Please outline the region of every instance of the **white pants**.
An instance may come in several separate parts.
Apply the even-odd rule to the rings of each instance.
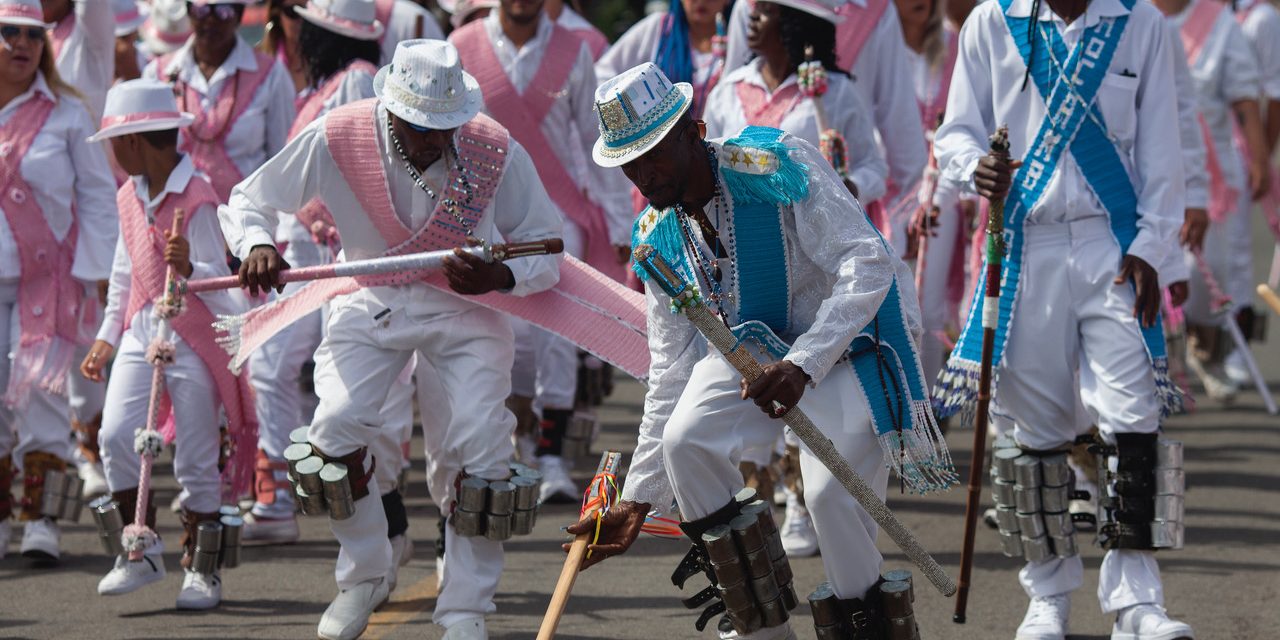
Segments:
[[[953,257],[957,244],[957,235],[961,233],[961,212],[958,206],[944,207],[938,218],[939,225],[934,229],[936,236],[928,238],[924,245],[924,272],[921,277],[920,298],[921,319],[924,331],[921,341],[920,356],[926,383],[931,388],[942,367],[947,346],[942,337],[949,321],[953,322],[957,319],[949,314],[951,306],[946,296]]]
[[[1152,433],[1158,430],[1160,413],[1150,361],[1132,310],[1135,297],[1130,285],[1113,285],[1121,254],[1104,218],[1091,218],[1070,223],[1027,226],[1021,285],[1003,365],[996,370],[999,383],[991,411],[1001,430],[1011,429],[1018,444],[1031,449],[1047,450],[1068,446],[1079,432],[1080,418],[1077,401],[1077,380],[1080,400],[1105,439],[1117,433]],[[1158,568],[1151,552],[1123,550],[1107,552],[1101,568],[1099,599],[1104,611],[1111,612],[1138,603],[1163,604]],[[1083,585],[1083,563],[1078,556],[1027,564],[1018,575],[1026,593],[1031,597],[1064,594]]]
[[[214,381],[203,361],[177,336],[175,361],[165,367],[165,387],[172,402],[176,430],[174,472],[182,491],[180,499],[185,509],[205,513],[216,512],[220,505],[220,475],[217,467],[220,442],[220,406]],[[112,492],[138,488],[140,456],[134,450],[134,430],[146,426],[149,409],[149,399],[154,366],[143,357],[153,335],[145,327],[131,327],[122,337],[108,385],[100,435],[100,445],[108,486]]]
[[[1205,236],[1203,254],[1205,261],[1225,293],[1235,301],[1238,308],[1250,305],[1253,299],[1255,283],[1253,279],[1251,242],[1252,238],[1251,221],[1254,208],[1247,188],[1243,188],[1241,197],[1236,209],[1223,223],[1211,223]],[[1188,298],[1183,308],[1188,322],[1203,325],[1217,326],[1219,322],[1212,306],[1213,300],[1191,254],[1187,251],[1184,258],[1191,270]]]
[[[64,459],[69,457],[70,430],[68,397],[64,394],[55,394],[33,385],[24,406],[13,408],[0,401],[0,456],[12,456],[15,469],[21,470],[25,454],[37,451],[56,455]],[[0,394],[3,394],[9,383],[14,355],[21,334],[17,281],[0,283],[0,355]],[[67,376],[79,376],[78,371],[69,371]]]
[[[412,297],[382,288],[362,291],[336,300],[332,305],[327,334],[316,354],[316,384],[320,400],[309,434],[311,442],[327,454],[338,457],[374,443],[382,432],[384,420],[382,410],[388,391],[416,350],[422,366],[429,366],[439,386],[432,422],[447,425],[442,435],[434,428],[426,434],[430,483],[438,504],[449,504],[453,481],[459,472],[490,479],[507,478],[515,420],[503,403],[509,394],[513,350],[511,326],[503,314],[479,308],[451,315],[415,314]],[[344,589],[363,581],[385,576],[390,568],[390,549],[377,476],[370,484],[370,497],[357,501],[356,516],[345,521],[331,521],[332,530],[342,546],[336,570],[338,586]],[[461,541],[449,548],[449,564],[473,546],[493,545],[477,554],[476,563],[470,570],[463,560],[446,569],[445,581],[437,603],[435,620],[444,625],[495,610],[492,602],[502,565],[501,545],[484,540]]]
[[[516,348],[512,376],[513,394],[534,399],[534,410],[540,414],[544,408],[569,410],[574,408],[577,391],[578,358],[576,344],[520,319],[512,319]],[[570,221],[563,225],[565,253],[581,258],[583,241],[578,227]]]
[[[740,374],[717,352],[702,358],[694,367],[691,378],[663,431],[664,462],[682,514],[687,521],[702,518],[727,505],[743,484],[738,465],[744,448],[773,446],[783,428],[783,422],[766,416],[754,403],[740,399]],[[882,557],[876,547],[877,525],[805,446],[801,446],[801,466],[805,481],[804,495],[817,533],[826,575],[839,598],[862,598],[880,575]],[[838,363],[818,387],[806,389],[799,406],[807,413],[861,477],[883,500],[887,486],[888,471],[882,450],[871,428],[869,413],[850,366]]]

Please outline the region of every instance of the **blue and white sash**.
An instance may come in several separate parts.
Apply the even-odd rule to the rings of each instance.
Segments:
[[[733,263],[731,299],[739,324],[731,328],[740,343],[750,342],[766,350],[775,360],[784,358],[792,346],[778,336],[790,330],[791,275],[787,262],[787,239],[783,229],[784,215],[793,203],[809,196],[807,167],[790,159],[784,131],[762,127],[749,127],[723,145],[719,173],[732,214],[720,233],[731,240]],[[896,279],[872,321],[857,334],[844,357],[850,363],[871,415],[872,426],[892,466],[909,489],[921,493],[948,488],[956,482],[954,467],[929,404],[927,389],[915,345],[905,320],[906,312]],[[681,224],[675,211],[646,211],[636,222],[632,244],[649,243],[691,283],[698,282],[682,242]],[[648,278],[642,269],[636,269],[643,280]],[[748,156],[752,161],[733,161]]]
[[[1063,150],[1069,148],[1091,189],[1108,212],[1111,228],[1123,255],[1138,234],[1137,195],[1118,152],[1106,133],[1102,114],[1096,103],[1096,95],[1128,23],[1128,15],[1103,20],[1087,30],[1076,47],[1069,52],[1053,24],[1040,24],[1034,17],[1018,18],[1007,14],[1012,0],[999,0],[1008,26],[1039,93],[1047,105],[1047,115],[1014,179],[1006,201],[1005,237],[1007,250],[1003,261],[999,309],[992,363],[1001,364],[1019,289],[1025,239],[1023,231],[1026,219],[1057,169]],[[951,358],[941,374],[934,391],[934,409],[944,417],[973,407],[977,392],[982,343],[982,322],[986,273],[985,267],[975,290],[969,318]],[[1161,323],[1157,320],[1153,327],[1141,329],[1155,373],[1157,390],[1165,416],[1182,408],[1181,394],[1169,378]],[[1037,46],[1032,59],[1031,38],[1047,38],[1050,47]],[[1054,60],[1065,61],[1061,72],[1055,74]],[[1121,0],[1131,10],[1136,0]],[[1075,87],[1070,87],[1072,77],[1076,78]]]

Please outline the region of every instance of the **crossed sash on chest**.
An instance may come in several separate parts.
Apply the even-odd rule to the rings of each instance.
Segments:
[[[1046,115],[1015,176],[1005,206],[1006,255],[1002,264],[1002,277],[992,363],[1002,364],[1021,282],[1026,220],[1054,175],[1064,152],[1070,151],[1085,179],[1108,213],[1110,227],[1124,255],[1138,234],[1138,197],[1121,156],[1108,136],[1103,115],[1096,102],[1098,92],[1128,24],[1129,15],[1102,19],[1084,32],[1079,43],[1069,52],[1054,24],[1008,15],[1011,0],[999,0],[1011,35],[1046,106]],[[944,416],[971,409],[976,396],[982,345],[982,318],[985,310],[985,267],[976,286],[969,318],[949,362],[940,375],[934,393],[935,409]],[[1181,410],[1182,396],[1169,378],[1162,325],[1159,321],[1141,331],[1155,373],[1157,390],[1165,414]],[[1122,0],[1128,10],[1136,0]],[[1039,39],[1032,55],[1031,38]]]

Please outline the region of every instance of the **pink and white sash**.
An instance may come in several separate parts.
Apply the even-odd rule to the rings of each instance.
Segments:
[[[450,40],[457,48],[465,69],[476,78],[483,92],[487,112],[507,129],[531,156],[548,196],[583,233],[585,242],[584,255],[588,264],[618,280],[625,277],[625,267],[616,261],[602,209],[587,197],[552,149],[552,142],[542,133],[541,124],[563,91],[583,43],[564,28],[555,25],[538,72],[522,94],[514,87],[496,56],[482,21],[474,21],[451,34]],[[566,141],[556,141],[561,147]]]
[[[238,348],[231,363],[237,367],[272,335],[338,295],[350,294],[362,287],[403,285],[422,282],[472,303],[520,317],[565,338],[637,377],[646,377],[649,363],[643,297],[568,255],[560,265],[560,282],[554,289],[524,297],[495,293],[469,297],[454,292],[440,273],[424,277],[411,273],[314,281],[288,297],[259,308],[226,327],[235,334],[229,342]],[[422,228],[411,232],[396,216],[382,166],[382,151],[376,135],[376,100],[370,99],[335,108],[326,118],[326,138],[335,162],[369,220],[390,248],[386,256],[466,246],[466,232],[445,208],[449,202],[469,202],[457,211],[471,226],[483,215],[499,185],[505,165],[509,133],[500,125],[482,114],[460,128],[455,138],[459,155],[463,158],[451,171],[435,210]],[[468,190],[463,190],[459,166],[465,174]]]
[[[387,38],[390,32],[390,22],[396,0],[374,0],[375,10],[375,17],[383,26],[383,32],[379,39],[379,45]]]
[[[737,82],[735,89],[748,125],[780,128],[781,122],[796,106],[804,96],[800,92],[798,83],[791,83],[780,88],[771,95],[765,88],[755,84],[746,82]]]
[[[1210,196],[1208,213],[1213,222],[1220,223],[1236,210],[1240,195],[1237,189],[1226,180],[1216,146],[1208,126],[1202,114],[1197,115],[1206,150],[1206,168],[1210,178]],[[1189,65],[1194,67],[1198,60],[1218,18],[1226,6],[1215,0],[1195,0],[1186,19],[1180,29],[1180,35]]]
[[[593,61],[598,61],[608,47],[608,39],[598,30],[588,26],[587,28],[569,29],[569,32],[587,45],[592,57]]]
[[[68,15],[55,25],[54,29],[49,32],[50,40],[53,47],[54,59],[58,60],[67,41],[74,32],[77,20],[74,9]]]
[[[201,360],[213,378],[218,395],[228,419],[228,430],[233,446],[232,458],[223,471],[224,485],[230,485],[237,497],[252,485],[258,438],[258,422],[254,407],[254,399],[247,372],[236,375],[229,370],[230,357],[218,344],[213,325],[216,318],[196,294],[185,298],[183,312],[170,320],[170,324],[183,341]],[[156,213],[154,224],[150,224],[131,179],[116,193],[121,225],[121,235],[132,264],[130,296],[126,307],[125,322],[126,328],[137,313],[163,295],[167,265],[162,257],[165,243],[161,230],[171,229],[175,210],[182,209],[188,214],[183,227],[189,227],[192,218],[203,205],[218,205],[219,199],[210,183],[200,176],[194,176],[182,194],[167,196]],[[160,413],[165,429],[166,440],[172,440],[172,404],[166,391],[161,400]]]
[[[841,5],[835,12],[845,19],[837,27],[837,63],[842,70],[851,71],[887,8],[890,0],[868,0],[866,7],[859,6],[856,2],[848,1]]]
[[[202,96],[188,84],[180,81],[173,72],[169,78],[179,96],[182,111],[196,114],[196,119],[183,133],[180,149],[190,155],[197,168],[209,176],[215,190],[223,203],[227,201],[233,187],[244,178],[226,150],[226,138],[235,123],[249,107],[258,89],[268,77],[275,61],[271,56],[254,50],[257,68],[251,71],[242,69],[237,71],[232,79],[223,83],[212,109],[208,110],[201,108]],[[158,69],[167,69],[172,61],[172,54],[160,58]]]
[[[55,393],[65,393],[68,370],[73,363],[74,349],[78,340],[83,291],[71,274],[76,248],[78,225],[72,224],[63,241],[57,239],[35,197],[35,192],[21,175],[20,164],[55,106],[55,101],[38,93],[18,108],[7,124],[0,130],[0,194],[7,223],[17,245],[21,271],[18,295],[20,336],[17,344],[10,347],[15,351],[4,402],[11,407],[24,405],[33,386]]]

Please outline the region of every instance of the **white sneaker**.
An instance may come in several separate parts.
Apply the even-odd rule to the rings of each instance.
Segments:
[[[1016,633],[1016,640],[1065,640],[1070,609],[1070,598],[1067,593],[1052,596],[1032,598],[1025,616]]]
[[[442,640],[489,640],[483,617],[477,617],[464,620],[454,624],[447,628]]]
[[[407,533],[393,537],[389,540],[392,550],[392,561],[388,577],[388,592],[394,592],[398,583],[398,572],[399,568],[407,565],[412,558],[414,547],[412,539],[408,537]]]
[[[1210,399],[1229,405],[1234,402],[1239,391],[1238,385],[1225,373],[1223,365],[1219,364],[1207,365],[1196,357],[1189,355],[1187,359],[1188,368],[1200,379]]]
[[[176,608],[183,610],[205,610],[215,608],[221,601],[221,583],[219,574],[204,574],[188,569],[185,572],[182,588],[176,602]]]
[[[1192,640],[1195,634],[1190,626],[1182,622],[1170,619],[1163,607],[1150,604],[1138,604],[1119,611],[1111,636],[1111,640]]]
[[[8,519],[0,520],[0,559],[4,558],[7,552],[7,548],[11,537],[11,525]]]
[[[387,599],[389,592],[387,581],[383,579],[374,579],[360,583],[349,589],[340,591],[323,614],[317,630],[318,637],[324,640],[353,640],[361,635],[367,626],[369,618],[373,611]]]
[[[181,493],[175,495],[170,503],[169,507],[171,512],[180,514],[182,511]]]
[[[998,530],[997,508],[993,507],[985,509],[982,516],[982,520],[988,528]]]
[[[577,503],[580,499],[580,494],[569,475],[563,457],[547,455],[538,457],[539,468],[543,476],[540,491],[540,502],[563,503]]]
[[[1246,387],[1252,384],[1252,379],[1244,356],[1240,349],[1236,348],[1224,359],[1223,368],[1223,372],[1228,379],[1240,387]]]
[[[520,462],[531,465],[536,463],[537,438],[531,436],[518,434],[514,436],[517,458]]]
[[[99,581],[97,589],[100,595],[123,595],[160,580],[166,575],[162,554],[163,546],[155,545],[159,549],[153,554],[149,548],[140,561],[130,562],[127,555],[116,556],[114,567]]]
[[[59,560],[60,554],[59,546],[60,538],[60,530],[57,524],[50,518],[41,518],[36,520],[30,521],[25,524],[21,546],[21,554],[25,557],[33,560],[50,562]]]
[[[96,463],[80,459],[77,463],[77,471],[80,478],[83,482],[82,494],[85,499],[107,494],[109,490],[101,463]]]
[[[781,528],[781,541],[784,549],[789,556],[798,557],[810,557],[815,555],[819,552],[818,540],[808,511],[805,506],[801,505],[796,494],[788,490],[788,494],[784,522]]]
[[[244,523],[241,532],[241,540],[246,543],[265,544],[291,544],[297,542],[301,536],[296,516],[292,515],[282,518],[270,518],[258,516],[250,512],[243,517]]]

